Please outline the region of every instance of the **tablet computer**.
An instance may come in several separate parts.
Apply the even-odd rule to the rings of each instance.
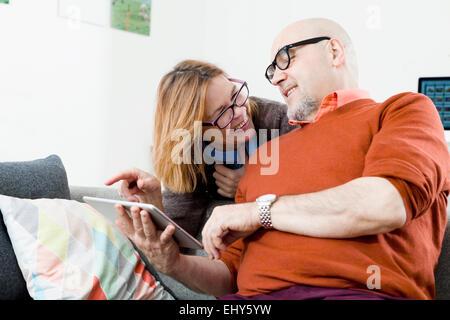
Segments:
[[[151,204],[142,203],[100,198],[83,196],[83,201],[87,203],[103,214],[111,216],[117,215],[115,208],[116,203],[122,205],[131,217],[130,210],[132,206],[136,206],[149,212],[152,220],[156,228],[161,231],[165,229],[167,225],[171,224],[175,226],[175,230],[173,237],[180,247],[195,249],[202,249],[203,247],[201,243],[186,231],[179,226],[165,214],[156,207]]]

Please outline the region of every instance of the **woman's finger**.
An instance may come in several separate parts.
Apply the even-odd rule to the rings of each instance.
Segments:
[[[132,169],[125,170],[114,176],[105,182],[105,186],[106,184],[108,186],[113,184],[122,180],[135,180],[137,179],[139,174],[139,170],[134,168]]]
[[[225,185],[220,182],[216,181],[216,185],[217,185],[219,189],[218,190],[219,194],[223,195],[230,198],[234,198],[234,196],[236,192],[237,189],[235,188],[233,188],[227,185]],[[223,191],[221,192],[221,194],[219,190]]]
[[[226,192],[231,193],[237,189],[231,185],[224,183],[220,181],[216,180],[216,185],[220,188]]]
[[[148,192],[151,192],[156,191],[161,189],[161,183],[157,178],[150,174],[146,174],[145,176],[143,175],[137,182],[137,187],[142,190],[144,190]]]
[[[228,168],[223,165],[219,164],[215,164],[214,169],[215,167],[216,172],[220,173],[223,176],[230,177],[234,176],[235,172],[235,170]]]
[[[124,198],[128,198],[133,195],[132,194],[130,191],[129,186],[130,182],[126,180],[123,180],[120,185],[119,189],[120,191],[120,195]]]
[[[216,182],[218,181],[224,184],[229,185],[231,186],[236,184],[236,182],[232,179],[227,176],[225,176],[220,173],[216,171],[213,174],[214,179],[215,177]]]
[[[235,197],[235,192],[234,194],[232,193],[226,192],[223,190],[219,188],[218,190],[217,188],[217,193],[222,196],[227,198],[231,198],[234,199]]]

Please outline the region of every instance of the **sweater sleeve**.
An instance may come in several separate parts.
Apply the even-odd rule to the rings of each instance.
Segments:
[[[430,99],[423,95],[410,93],[396,96],[386,106],[381,114],[378,131],[373,138],[366,157],[363,176],[377,176],[385,178],[390,181],[399,192],[402,197],[407,214],[407,222],[420,216],[427,211],[441,192],[448,192],[449,186],[449,155],[444,136],[443,128],[437,111]]]
[[[198,233],[209,202],[208,197],[206,192],[202,192],[202,190],[196,190],[190,193],[176,193],[167,189],[162,193],[163,203],[165,213],[181,227],[195,237]]]

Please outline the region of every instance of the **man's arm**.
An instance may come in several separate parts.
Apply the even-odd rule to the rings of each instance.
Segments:
[[[271,211],[273,228],[277,230],[313,237],[328,238],[349,238],[388,232],[401,227],[406,221],[406,212],[402,198],[396,188],[387,179],[376,177],[362,177],[336,187],[313,193],[299,195],[281,196],[272,206]],[[219,250],[225,250],[226,246],[233,242],[238,238],[247,236],[261,227],[256,201],[240,204],[216,207],[203,230],[203,242],[205,249],[209,256],[219,258]]]
[[[211,261],[205,257],[195,256],[189,256],[180,254],[178,245],[172,237],[176,229],[172,224],[168,225],[164,231],[157,230],[150,217],[148,212],[137,207],[132,207],[131,212],[132,218],[130,218],[125,210],[122,206],[117,205],[116,209],[118,216],[116,223],[119,228],[145,255],[150,263],[157,269],[183,283],[193,290],[213,295],[217,297],[234,292],[235,286],[233,278],[230,271],[223,261]]]
[[[289,232],[313,237],[330,238],[348,238],[389,232],[403,226],[406,221],[406,212],[402,198],[396,188],[386,179],[375,177],[364,177],[355,179],[345,184],[318,192],[300,195],[284,196],[274,203],[271,209],[273,227],[280,231]]]
[[[178,267],[167,274],[181,282],[193,290],[198,292],[210,294],[218,297],[235,292],[235,285],[231,274],[225,263],[220,260],[211,260],[205,257],[200,256],[180,255],[180,261],[177,265]]]

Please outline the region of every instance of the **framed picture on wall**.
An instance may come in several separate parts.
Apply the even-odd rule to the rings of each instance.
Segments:
[[[117,29],[149,36],[150,34],[151,1],[152,0],[111,0],[111,27]]]

